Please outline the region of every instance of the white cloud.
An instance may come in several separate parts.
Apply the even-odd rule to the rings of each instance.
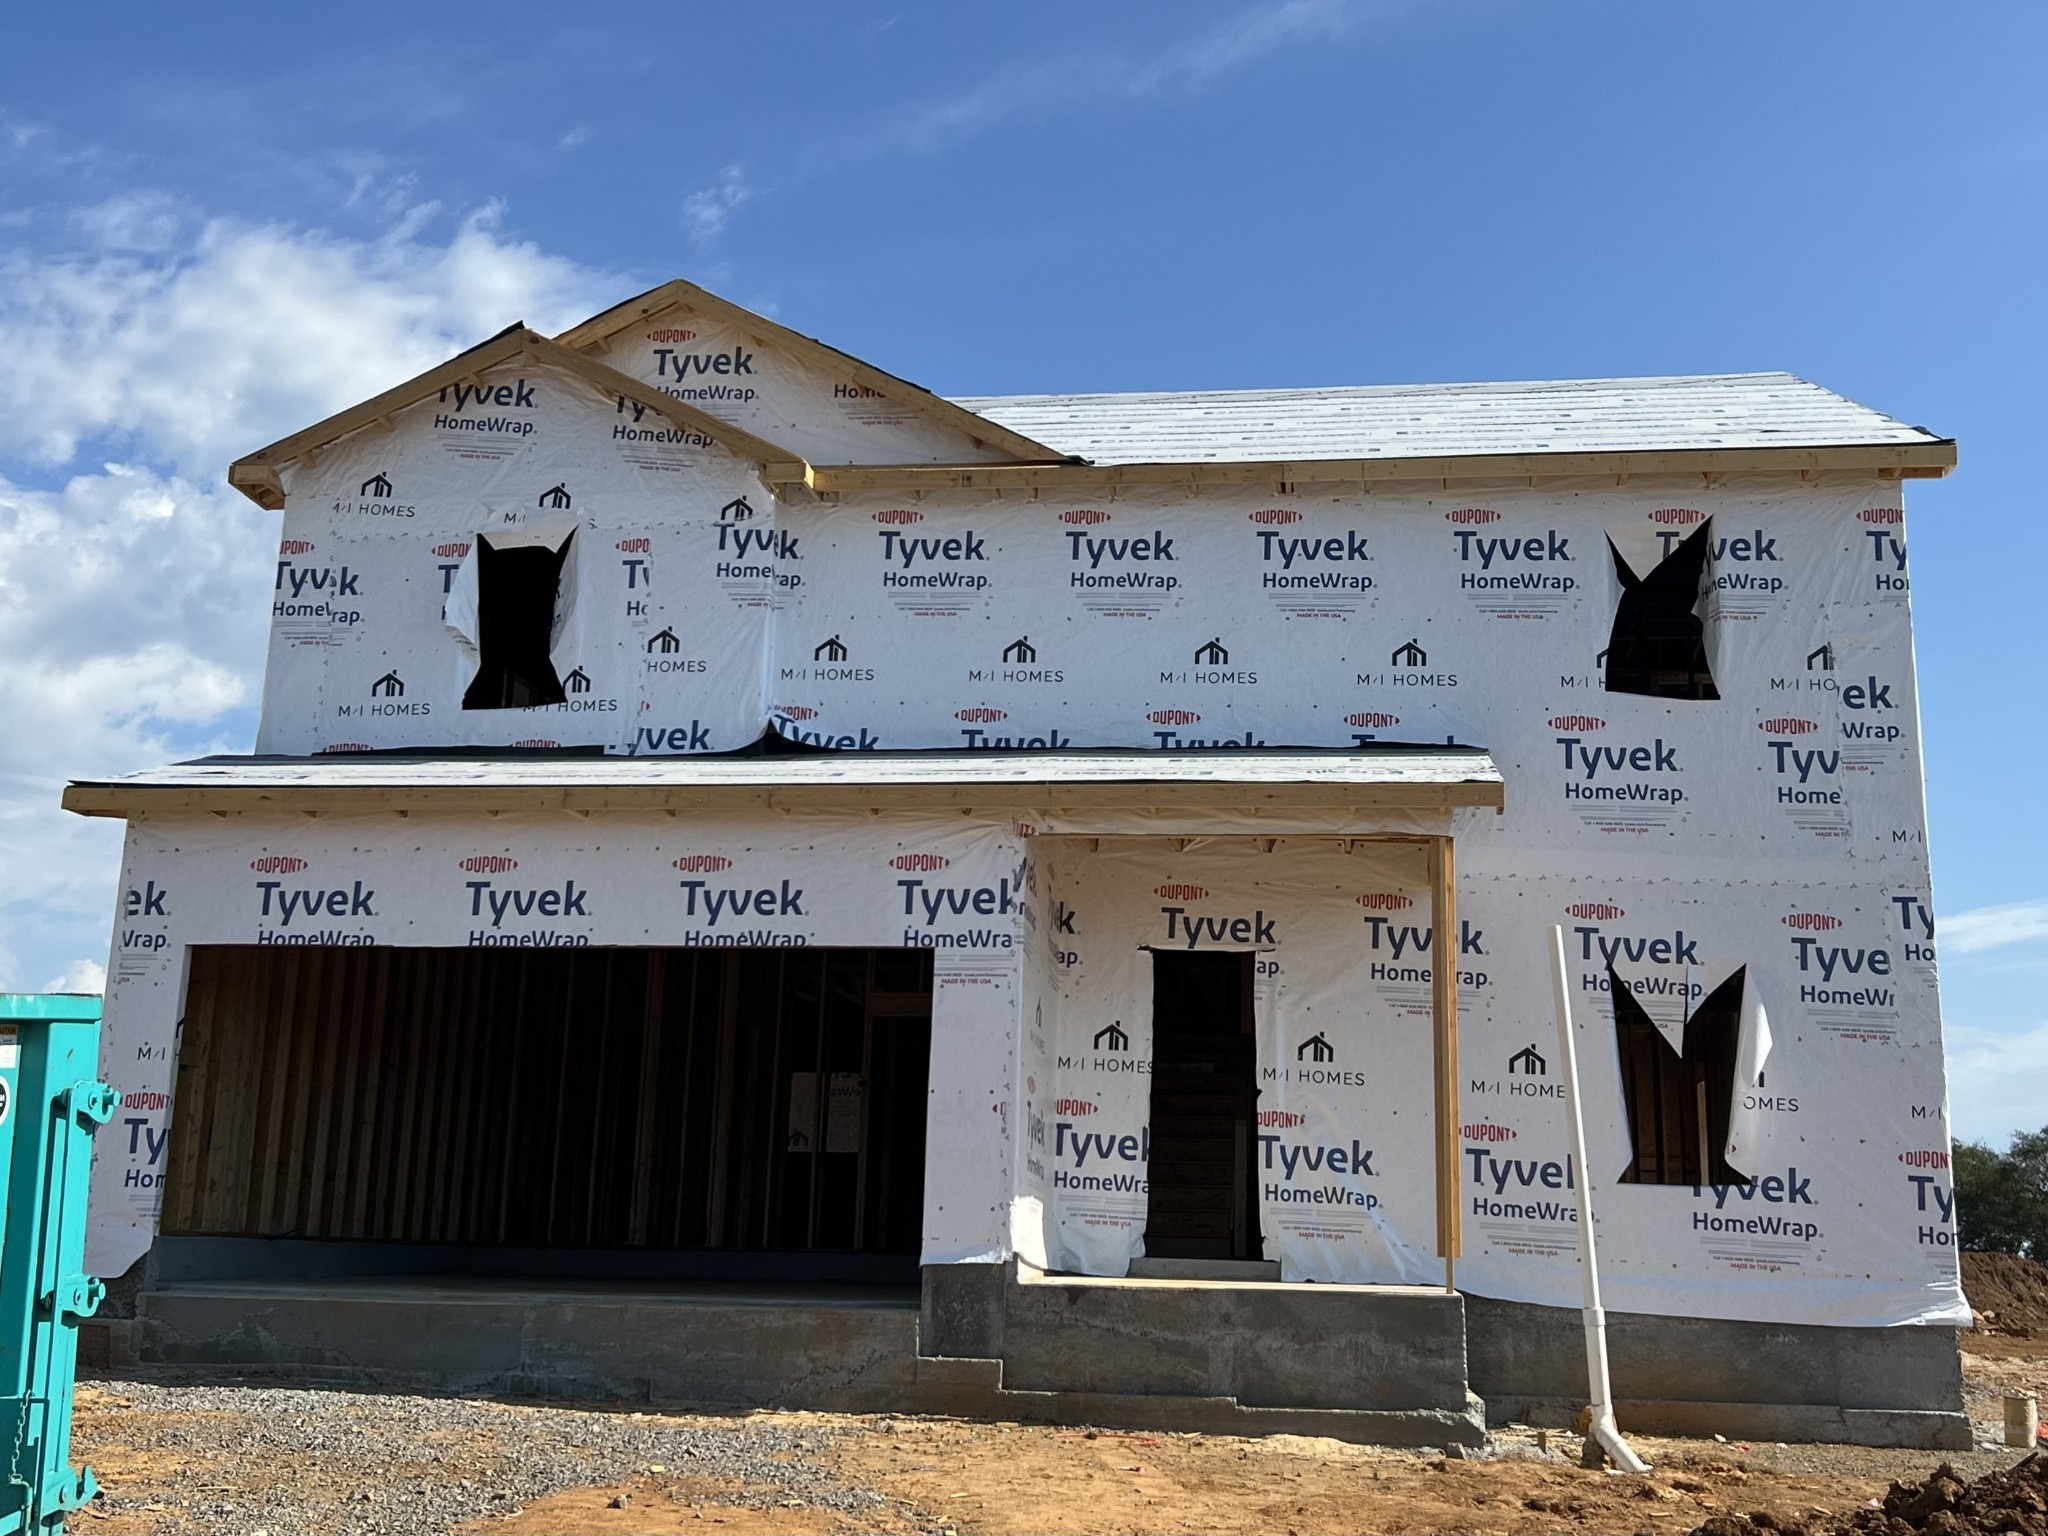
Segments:
[[[1367,14],[1386,16],[1402,8],[1391,0],[1281,0],[1245,9],[1216,25],[1141,59],[1106,51],[999,69],[961,93],[915,110],[869,134],[837,139],[819,147],[816,158],[825,164],[891,151],[930,153],[949,148],[1010,118],[1045,111],[1078,100],[1139,98],[1171,89],[1200,90],[1232,71],[1289,45],[1330,40],[1347,33]]]
[[[185,218],[183,238],[172,244],[174,206],[162,199],[131,198],[80,214],[92,244],[84,254],[53,258],[0,253],[0,339],[10,366],[0,377],[0,453],[47,465],[65,465],[88,440],[111,437],[123,452],[195,477],[216,478],[233,457],[415,373],[517,320],[554,330],[598,306],[594,273],[498,234],[494,209],[467,217],[444,245],[421,240],[418,228],[435,210],[420,208],[379,241],[351,241],[291,229]],[[159,248],[136,250],[135,239],[155,240]]]
[[[1940,918],[1938,928],[1942,951],[1952,955],[1975,953],[2021,944],[2048,940],[2048,900],[2034,900],[1980,908]]]
[[[0,986],[17,986],[54,972],[77,980],[104,955],[117,871],[119,825],[64,815],[57,806],[65,778],[109,775],[209,751],[248,750],[262,669],[277,521],[223,484],[231,459],[419,371],[519,319],[552,330],[598,308],[628,286],[501,235],[490,210],[462,221],[443,242],[423,236],[433,210],[416,210],[379,240],[352,241],[285,228],[203,221],[167,199],[136,198],[80,214],[85,250],[54,258],[0,251],[0,485],[0,840]]]
[[[1357,0],[1285,0],[1281,3],[1255,7],[1178,46],[1168,49],[1137,72],[1130,81],[1132,91],[1144,91],[1170,85],[1198,86],[1290,43],[1332,39],[1350,30],[1362,13]]]
[[[68,969],[47,981],[39,991],[65,993],[100,994],[105,991],[106,967],[97,960],[83,959],[73,963]]]
[[[1956,1139],[1983,1141],[2002,1148],[2014,1131],[2036,1131],[2048,1124],[2048,1021],[2019,1032],[2002,1032],[1967,1026],[1949,1025],[1944,1032],[1952,1127]]]
[[[711,243],[724,229],[733,211],[753,195],[745,180],[741,167],[734,165],[725,168],[719,181],[711,187],[694,192],[684,203],[684,220],[693,240],[701,246]]]

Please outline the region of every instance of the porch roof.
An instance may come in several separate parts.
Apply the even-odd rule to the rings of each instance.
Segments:
[[[1434,810],[1504,806],[1503,778],[1489,754],[1480,748],[1385,745],[1354,748],[1146,752],[1123,750],[964,752],[864,752],[647,758],[551,755],[452,755],[376,754],[311,757],[210,757],[111,779],[72,781],[63,795],[64,808],[83,815],[125,817],[142,814],[407,811],[472,812],[729,809],[1017,809],[1316,808]]]

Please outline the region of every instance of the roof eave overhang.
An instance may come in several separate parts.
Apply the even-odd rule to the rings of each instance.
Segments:
[[[1196,487],[1247,485],[1371,485],[1388,482],[1504,481],[1612,475],[1618,479],[1749,473],[1795,474],[1807,478],[1833,472],[1867,473],[1881,479],[1940,478],[1957,465],[1955,441],[1932,439],[1912,444],[1835,445],[1351,459],[1053,464],[835,465],[814,467],[810,487],[819,494],[884,490],[1092,488],[1143,485]]]
[[[1505,808],[1505,788],[1496,775],[1455,782],[1385,782],[1242,783],[1151,780],[1096,782],[823,783],[762,785],[590,784],[334,785],[201,785],[76,782],[65,789],[63,808],[84,816],[125,818],[154,815],[453,813],[712,811],[922,811],[995,812],[1041,809],[1124,812],[1159,809],[1424,811]]]
[[[605,310],[560,334],[555,340],[567,347],[586,352],[606,350],[613,336],[665,310],[680,306],[711,314],[738,327],[753,340],[795,355],[827,372],[901,402],[931,420],[967,436],[981,446],[1008,454],[1023,462],[1062,463],[1071,459],[1052,447],[838,349],[776,323],[685,280],[677,279]]]
[[[764,482],[777,494],[810,490],[812,467],[801,455],[730,424],[524,326],[515,326],[486,342],[384,392],[238,459],[228,470],[229,484],[268,510],[281,510],[287,499],[280,470],[293,461],[309,467],[327,447],[363,429],[391,430],[395,414],[454,384],[478,381],[483,372],[523,358],[578,376],[598,392],[630,399],[683,430],[702,434],[756,465]]]

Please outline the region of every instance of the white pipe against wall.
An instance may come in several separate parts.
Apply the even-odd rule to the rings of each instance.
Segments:
[[[1588,1374],[1591,1397],[1589,1434],[1622,1472],[1645,1473],[1650,1470],[1621,1436],[1614,1419],[1606,1342],[1606,1322],[1599,1291],[1589,1169],[1587,1155],[1562,926],[1552,925],[1552,968],[1561,1065],[1566,1093],[1566,1110],[1577,1203],[1584,1302],[1583,1313]]]

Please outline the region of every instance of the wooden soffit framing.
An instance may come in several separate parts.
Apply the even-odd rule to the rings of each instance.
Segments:
[[[778,493],[789,487],[808,487],[812,468],[801,456],[713,416],[522,325],[515,325],[489,340],[378,395],[290,435],[236,461],[229,469],[229,483],[266,509],[281,510],[286,499],[279,470],[294,459],[309,464],[321,450],[356,431],[380,425],[389,429],[393,415],[457,383],[477,381],[483,372],[523,357],[582,379],[601,394],[630,399],[681,429],[701,433],[757,465],[765,482]]]
[[[1920,444],[1558,453],[1294,461],[1098,464],[815,465],[808,483],[818,495],[883,490],[920,492],[955,489],[991,491],[1058,489],[1077,491],[1135,486],[1226,487],[1253,485],[1364,487],[1391,482],[1506,481],[1574,477],[1644,478],[1765,472],[1809,477],[1826,472],[1862,472],[1883,479],[1939,478],[1954,468],[1958,456],[1952,439]]]
[[[683,307],[730,323],[764,346],[790,354],[837,378],[863,386],[911,407],[934,422],[961,433],[982,446],[1008,453],[1020,461],[1079,462],[1061,452],[825,343],[782,326],[694,284],[678,278],[594,316],[556,337],[562,345],[582,351],[603,351],[613,336],[670,308]]]
[[[1062,811],[1149,811],[1162,806],[1162,786],[1137,784],[1044,786],[836,785],[733,786],[508,784],[457,786],[199,786],[73,783],[63,792],[63,808],[79,815],[120,818],[156,814],[352,814],[386,812],[497,814],[525,812],[935,810],[988,813],[1052,808]],[[1208,785],[1196,793],[1179,792],[1163,803],[1187,810],[1437,810],[1473,807],[1501,809],[1504,788],[1497,782],[1452,784]]]

